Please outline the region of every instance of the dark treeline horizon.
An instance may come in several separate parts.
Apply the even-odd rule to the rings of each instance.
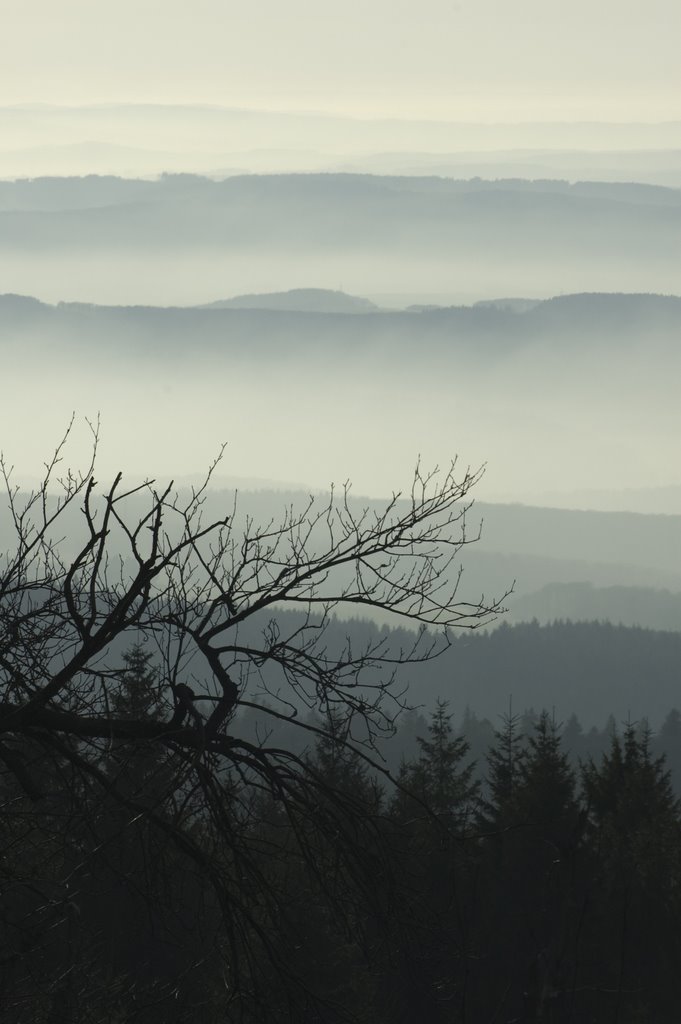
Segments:
[[[239,894],[249,900],[251,915],[229,942],[243,957],[231,992],[219,954],[222,932],[218,905],[199,874],[186,872],[173,845],[159,842],[141,813],[130,823],[112,800],[98,797],[86,780],[64,779],[36,737],[21,746],[35,779],[50,789],[50,808],[32,807],[15,774],[0,769],[0,799],[5,807],[10,849],[3,868],[8,878],[22,879],[28,865],[49,886],[56,852],[67,876],[78,880],[62,915],[40,904],[40,887],[19,885],[5,902],[2,926],[13,951],[7,959],[0,1005],[7,1021],[54,1020],[61,1009],[76,1006],[79,1020],[106,1007],[112,1021],[125,1021],[143,1005],[145,1022],[211,1024],[219,1019],[255,1021],[377,1022],[411,1024],[416,1016],[444,1024],[486,1024],[502,1011],[507,1020],[567,1022],[579,1018],[672,1024],[677,1010],[678,886],[681,803],[673,791],[668,761],[643,724],[611,729],[578,765],[568,759],[564,741],[580,733],[572,721],[562,736],[550,712],[523,718],[509,710],[488,733],[481,773],[470,763],[478,720],[469,718],[465,733],[455,731],[448,701],[439,699],[429,716],[413,716],[393,789],[375,780],[367,763],[345,743],[342,720],[329,716],[302,756],[319,787],[314,820],[303,831],[277,790],[248,792],[248,777],[233,781],[221,809],[258,879],[242,873]],[[154,822],[171,828],[174,812],[162,789],[168,782],[166,758],[148,745],[135,751],[118,741],[102,751],[100,776],[131,796],[147,788]],[[139,646],[130,650],[114,706],[120,715],[144,704],[154,718],[158,692],[148,658]],[[194,811],[192,842],[216,853],[206,813]],[[92,830],[103,840],[90,855],[85,879],[80,861]],[[678,747],[681,717],[677,711],[665,726]],[[27,947],[42,965],[38,983],[31,973]],[[264,928],[267,957],[258,952]]]

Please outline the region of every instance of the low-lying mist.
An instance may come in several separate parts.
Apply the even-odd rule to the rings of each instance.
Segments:
[[[533,260],[514,259],[512,253],[498,257],[476,253],[443,259],[436,255],[391,254],[386,250],[349,249],[341,254],[321,251],[288,252],[193,250],[176,253],[122,249],[118,254],[79,251],[22,253],[0,251],[0,278],[3,292],[36,296],[47,302],[71,301],[113,305],[193,306],[242,294],[315,287],[341,290],[368,297],[379,304],[397,308],[409,304],[468,304],[504,295],[517,295],[538,299],[584,291],[655,292],[674,295],[679,289],[675,263],[643,264],[621,253],[610,262],[600,257],[581,261],[561,259],[547,263],[540,254]]]
[[[681,422],[676,383],[680,367],[675,340],[676,300],[578,296],[518,314],[490,309],[366,315],[280,314],[273,311],[99,310],[95,307],[35,307],[5,331],[5,399],[0,413],[4,451],[22,473],[35,474],[73,412],[103,418],[100,472],[182,477],[202,472],[223,442],[229,442],[221,474],[300,482],[314,489],[351,479],[357,492],[380,497],[404,486],[419,455],[425,465],[446,464],[457,453],[466,465],[489,465],[479,496],[499,494],[518,502],[539,491],[657,487],[667,484],[676,461]]]

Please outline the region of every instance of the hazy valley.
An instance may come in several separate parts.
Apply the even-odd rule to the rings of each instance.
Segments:
[[[0,1015],[12,1024],[147,1021],[151,1024],[371,1024],[615,1021],[619,1024],[673,1024],[678,1014],[677,952],[681,947],[681,721],[678,670],[681,653],[681,122],[674,116],[555,119],[361,113],[151,100],[0,106],[0,445],[5,496],[0,503],[0,808],[4,830],[0,933],[8,949]],[[381,41],[407,18],[406,8],[382,22]]]

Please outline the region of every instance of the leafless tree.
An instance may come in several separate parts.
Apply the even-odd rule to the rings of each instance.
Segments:
[[[281,520],[260,524],[240,515],[236,500],[216,518],[206,515],[213,464],[202,486],[185,493],[149,482],[126,489],[121,473],[102,490],[94,478],[99,430],[92,428],[92,457],[83,472],[64,470],[71,427],[46,466],[42,484],[30,494],[18,490],[6,460],[1,462],[12,536],[0,561],[0,763],[4,768],[4,813],[17,850],[23,849],[36,822],[49,867],[4,861],[6,961],[25,980],[38,962],[36,932],[51,929],[72,949],[92,861],[124,833],[137,843],[143,826],[146,857],[152,847],[169,849],[210,905],[205,917],[215,922],[210,948],[220,950],[225,1002],[241,1008],[263,970],[287,974],[286,956],[272,935],[282,908],[277,887],[251,829],[249,811],[258,793],[276,801],[303,845],[311,827],[342,848],[348,870],[360,877],[371,854],[357,827],[374,827],[351,794],[334,793],[309,759],[270,743],[270,724],[286,720],[313,734],[325,726],[312,724],[304,709],[316,710],[348,748],[371,760],[373,740],[392,726],[408,699],[398,671],[412,663],[435,657],[447,646],[452,627],[473,628],[491,621],[504,598],[467,601],[460,596],[460,555],[479,533],[467,534],[466,517],[480,472],[425,473],[418,465],[408,494],[396,494],[380,508],[355,502],[347,486],[282,510]],[[329,641],[335,615],[379,612],[408,623],[410,640],[396,650],[385,632],[376,634],[361,650]],[[154,713],[146,700],[122,705],[119,698],[125,651],[141,644],[153,654]],[[43,1019],[69,1021],[76,975],[73,952],[51,985]],[[259,743],[239,735],[241,709],[262,723]],[[121,766],[142,755],[149,760],[133,786]],[[84,1005],[85,954],[80,943],[80,1005]],[[19,986],[5,1005],[21,1020]],[[176,983],[158,989],[159,1005],[179,991]],[[32,930],[21,932],[16,915],[33,915]],[[55,852],[66,836],[72,846],[68,857]],[[310,870],[322,873],[318,858],[310,855]],[[34,895],[11,906],[17,891]],[[139,879],[145,901],[156,898]]]

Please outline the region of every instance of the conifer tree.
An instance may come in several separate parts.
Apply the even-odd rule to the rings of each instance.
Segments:
[[[674,794],[664,757],[652,756],[650,730],[628,722],[621,737],[613,733],[609,750],[597,765],[593,760],[583,767],[582,784],[588,811],[589,838],[595,861],[593,876],[598,898],[590,927],[592,974],[585,982],[592,984],[597,976],[599,986],[613,993],[602,1001],[625,1020],[643,1012],[643,1019],[665,1022],[678,1018],[678,964],[681,953],[681,931],[678,924],[681,911],[681,837],[680,804]]]
[[[500,828],[514,822],[517,816],[516,807],[516,792],[519,784],[521,767],[525,756],[525,743],[519,727],[519,716],[510,712],[502,717],[502,727],[494,732],[495,744],[489,750],[487,756],[487,795],[481,806],[480,824],[484,828]]]
[[[529,736],[522,736],[517,715],[507,715],[488,756],[488,796],[480,822],[488,832],[483,834],[482,857],[483,882],[479,932],[479,963],[486,966],[473,985],[482,1020],[504,1012],[503,1020],[563,1020],[560,1015],[569,998],[567,992],[577,948],[578,906],[575,890],[575,855],[578,842],[579,811],[575,796],[575,779],[561,746],[559,728],[545,710],[536,719]],[[494,1004],[489,987],[489,976],[496,978]]]
[[[403,764],[398,782],[409,792],[400,791],[396,797],[393,809],[398,816],[418,813],[417,808],[421,805],[420,815],[424,815],[425,809],[436,818],[440,824],[453,829],[460,829],[464,827],[479,796],[479,784],[474,778],[475,762],[464,763],[470,747],[465,737],[455,735],[451,724],[452,714],[448,711],[449,703],[439,698],[428,726],[428,737],[418,737],[420,752],[417,762]]]
[[[681,713],[675,708],[669,712],[653,742],[653,749],[658,756],[664,755],[666,765],[670,773],[670,778],[676,794],[681,793]]]
[[[349,739],[349,722],[345,722],[338,716],[331,713],[326,718],[323,731],[318,735],[313,755],[310,762],[320,777],[329,787],[358,799],[365,799],[369,802],[376,797],[377,790],[369,776],[368,764],[357,750],[354,750]]]
[[[152,656],[139,641],[123,654],[124,667],[119,673],[119,685],[110,698],[111,709],[117,714],[134,716],[142,714],[150,718],[157,719],[161,717],[159,675],[158,669],[152,664]]]
[[[169,752],[152,743],[134,743],[113,739],[108,745],[106,761],[107,772],[119,793],[142,800],[149,808],[163,803],[164,791],[172,791],[172,772],[167,771],[173,759]],[[159,691],[159,672],[152,662],[152,656],[139,641],[123,654],[123,667],[114,674],[114,686],[108,700],[112,713],[121,718],[139,718],[157,722],[163,715]],[[111,813],[125,817],[125,811],[119,808]]]
[[[519,767],[519,784],[516,790],[519,812],[523,820],[542,829],[545,838],[563,842],[568,841],[577,824],[578,808],[575,794],[576,780],[565,753],[562,749],[559,727],[545,709],[540,715],[533,732],[528,738],[526,753]]]
[[[399,1024],[421,1018],[434,1022],[450,1020],[453,1007],[460,1007],[465,997],[468,952],[470,948],[471,919],[477,912],[474,886],[468,881],[475,877],[475,842],[467,837],[473,810],[479,798],[479,784],[474,778],[475,765],[467,761],[469,746],[465,737],[454,734],[447,701],[439,699],[425,735],[418,738],[419,759],[402,765],[391,812],[397,827],[392,850],[399,875],[403,882],[402,917],[396,925],[393,943],[399,952],[398,967],[390,974],[390,990],[385,994],[391,1020]]]
[[[644,872],[653,881],[659,873],[651,860],[669,851],[669,840],[677,838],[681,804],[675,796],[664,756],[654,757],[651,750],[651,735],[647,728],[638,734],[636,724],[628,723],[621,738],[616,734],[612,736],[610,748],[598,765],[591,761],[583,767],[582,782],[593,836],[598,836],[599,847],[611,860],[610,867],[614,870],[628,872],[633,866],[641,880]]]

